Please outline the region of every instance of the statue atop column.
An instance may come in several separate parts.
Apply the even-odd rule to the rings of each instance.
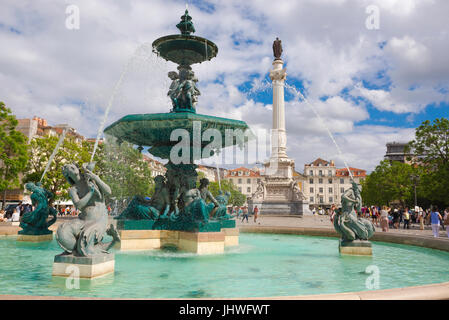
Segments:
[[[277,36],[276,39],[273,43],[273,54],[275,58],[275,60],[281,60],[281,55],[283,51],[282,48],[282,42]]]

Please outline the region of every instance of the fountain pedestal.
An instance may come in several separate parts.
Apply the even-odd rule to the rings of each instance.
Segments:
[[[100,254],[88,257],[79,257],[72,255],[55,255],[52,276],[67,277],[91,279],[106,275],[114,272],[115,264],[114,254]]]
[[[211,221],[203,226],[197,226],[191,225],[191,230],[185,230],[185,226],[180,226],[179,230],[170,229],[152,230],[151,228],[145,229],[145,226],[150,224],[153,226],[153,221],[137,220],[117,220],[117,227],[119,230],[121,241],[116,244],[116,248],[125,251],[150,250],[159,249],[165,246],[174,246],[183,251],[199,254],[214,254],[223,253],[226,246],[237,246],[239,242],[239,230],[235,226],[235,220]]]
[[[341,254],[348,255],[360,255],[371,256],[372,254],[372,246],[370,241],[359,240],[355,240],[350,242],[345,242],[341,240],[340,239],[339,246],[339,251]]]
[[[52,241],[53,239],[53,232],[49,232],[51,233],[38,235],[20,234],[19,232],[17,239],[17,241],[30,242],[39,242]]]

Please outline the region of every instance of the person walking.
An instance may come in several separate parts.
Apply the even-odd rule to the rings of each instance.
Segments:
[[[258,205],[256,205],[253,210],[254,217],[254,221],[256,224],[258,216],[259,212],[259,208],[256,206]]]
[[[248,218],[248,211],[246,207],[243,208],[243,212],[242,223],[246,218],[247,223],[249,223]]]
[[[406,207],[404,211],[403,212],[404,229],[410,229],[409,222],[410,224],[410,213],[408,208]]]
[[[446,226],[446,230],[448,238],[449,238],[449,208],[446,208],[444,212],[444,225]]]
[[[383,232],[387,232],[388,231],[389,223],[388,215],[390,210],[387,206],[384,205],[380,213],[380,224]]]
[[[430,215],[430,219],[433,235],[434,237],[438,238],[439,236],[439,232],[441,216],[439,212],[438,213],[438,209],[436,206],[432,206],[431,212]]]
[[[397,208],[395,208],[393,214],[393,225],[395,229],[398,229],[399,227],[399,212]]]
[[[419,209],[419,217],[418,215],[420,226],[420,230],[424,230],[424,212],[422,208],[420,206]]]

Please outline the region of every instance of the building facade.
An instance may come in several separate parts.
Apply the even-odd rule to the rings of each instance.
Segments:
[[[306,197],[309,201],[310,208],[330,208],[333,204],[340,208],[341,204],[341,196],[344,192],[346,190],[352,187],[350,174],[347,168],[337,168],[333,160],[327,161],[319,158],[309,164],[305,164],[304,169],[304,176],[305,176],[303,192]],[[349,167],[350,170],[356,183],[359,183],[366,178],[366,170]]]
[[[228,170],[225,178],[233,183],[238,189],[241,193],[248,197],[249,197],[256,191],[258,184],[262,179],[260,172],[251,170],[247,168],[241,167],[236,169]]]

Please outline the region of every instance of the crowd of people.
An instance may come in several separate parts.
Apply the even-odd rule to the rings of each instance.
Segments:
[[[247,223],[249,223],[249,218],[250,214],[247,206],[243,206],[239,207],[240,206],[233,206],[235,207],[230,207],[228,208],[228,212],[231,216],[241,220],[243,222],[246,220]],[[259,209],[256,204],[251,213],[253,217],[254,221],[254,223],[257,223],[257,219],[259,218]]]
[[[420,230],[424,230],[426,224],[431,226],[434,237],[439,237],[439,233],[440,229],[447,231],[447,235],[449,238],[449,208],[446,208],[442,214],[436,205],[430,208],[425,210],[420,207],[415,208],[415,210],[411,210],[407,207],[395,207],[381,206],[366,206],[361,208],[361,211],[357,214],[361,217],[372,220],[373,224],[381,228],[383,232],[387,232],[390,229],[410,229],[411,224],[419,224]],[[334,205],[324,213],[330,215],[331,223],[337,210]]]
[[[5,209],[0,210],[0,222],[19,222],[21,217],[25,214],[34,210],[33,204],[28,204],[20,202],[11,210],[3,210]],[[78,210],[72,205],[68,205],[66,206],[57,206],[56,209],[58,213],[58,216],[74,216],[78,215]]]

